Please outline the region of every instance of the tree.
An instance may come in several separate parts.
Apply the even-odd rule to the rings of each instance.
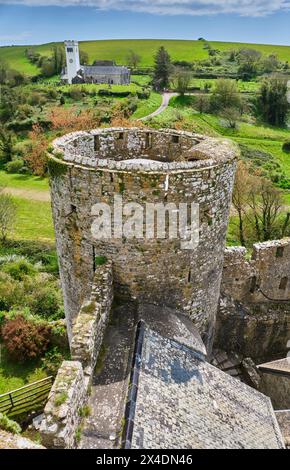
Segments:
[[[128,54],[127,59],[128,66],[135,70],[141,61],[141,56],[134,51],[132,50],[130,50]]]
[[[214,111],[220,111],[227,108],[240,108],[241,104],[241,97],[237,87],[236,81],[228,79],[218,79],[216,83],[216,87],[213,91],[211,98],[211,106]]]
[[[191,81],[192,75],[190,71],[183,68],[179,68],[175,67],[173,75],[171,77],[171,81],[174,88],[177,92],[178,93],[183,96],[186,92],[187,91]]]
[[[80,59],[80,64],[83,65],[88,65],[89,63],[89,56],[87,52],[83,50],[80,49],[79,53]]]
[[[289,110],[289,104],[287,100],[287,80],[275,77],[264,80],[261,86],[259,95],[256,101],[256,110],[259,117],[265,122],[272,125],[277,126],[284,126],[286,122],[287,115]]]
[[[231,129],[237,129],[238,121],[240,117],[240,115],[239,111],[235,108],[230,107],[224,109],[220,112],[220,116],[224,122],[226,126],[227,127]]]
[[[0,237],[3,244],[7,239],[8,234],[13,228],[15,222],[16,216],[16,206],[11,196],[4,193],[4,189],[3,186],[0,190]]]
[[[260,177],[256,179],[256,184],[251,189],[249,197],[249,205],[252,210],[252,218],[253,216],[255,234],[258,241],[266,241],[275,238],[281,234],[281,220],[283,204],[283,196],[281,191],[273,186],[271,182],[265,178]]]
[[[208,112],[210,108],[210,104],[209,97],[203,94],[199,94],[196,98],[196,100],[194,106],[201,114],[204,113]]]
[[[279,66],[279,60],[277,55],[275,54],[271,54],[269,55],[263,59],[262,64],[262,69],[264,73],[269,73],[273,72],[277,70]]]
[[[66,61],[64,48],[60,46],[56,45],[54,45],[52,51],[52,61],[54,72],[54,74],[60,74],[62,70],[65,65]]]
[[[169,82],[171,70],[171,60],[169,54],[162,45],[157,52],[154,59],[155,63],[154,69],[153,84],[155,89],[161,91],[169,86]]]
[[[240,242],[243,246],[247,245],[250,240],[263,242],[269,240],[289,236],[290,218],[290,213],[284,212],[283,192],[273,186],[271,181],[261,176],[251,165],[239,160],[233,193],[232,202],[238,217],[238,237]]]
[[[14,143],[13,134],[3,127],[1,128],[0,129],[0,165],[6,164],[7,163],[11,161],[14,154]]]
[[[257,75],[259,67],[259,63],[261,58],[261,53],[254,49],[249,48],[245,48],[239,50],[237,57],[238,62],[239,66],[238,72],[243,80],[249,80]]]
[[[48,141],[45,135],[41,126],[36,124],[34,125],[32,131],[28,134],[31,141],[31,145],[26,155],[24,155],[24,159],[28,164],[29,167],[35,175],[40,176],[45,176],[47,169],[47,153]]]
[[[242,246],[246,246],[245,221],[245,216],[247,211],[248,205],[248,200],[251,189],[253,182],[253,178],[250,174],[249,166],[241,160],[238,163],[237,168],[232,198],[232,203],[237,213],[238,217],[238,227],[239,241]]]

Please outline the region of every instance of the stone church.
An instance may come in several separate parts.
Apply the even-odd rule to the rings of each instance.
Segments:
[[[130,84],[130,70],[124,66],[117,66],[114,61],[97,61],[92,65],[80,65],[79,48],[78,41],[65,41],[66,61],[66,66],[62,72],[61,77],[62,81],[69,84],[86,83],[125,85]]]

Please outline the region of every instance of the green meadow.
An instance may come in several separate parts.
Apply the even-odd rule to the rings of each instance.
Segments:
[[[204,47],[203,41],[193,40],[174,40],[148,39],[144,40],[132,39],[130,40],[99,40],[80,42],[80,48],[88,53],[90,62],[99,59],[115,60],[117,64],[126,64],[129,50],[133,50],[141,56],[140,67],[152,67],[154,60],[154,56],[158,48],[162,45],[167,49],[173,60],[193,62],[192,61],[208,59],[208,52]],[[38,71],[37,67],[30,63],[25,55],[25,51],[29,46],[10,46],[0,48],[0,58],[6,61],[13,68],[21,72],[31,76],[36,75]],[[274,53],[278,55],[279,59],[285,61],[290,60],[290,46],[253,44],[243,43],[215,42],[209,42],[213,48],[223,51],[227,51],[244,47],[256,49],[262,53],[267,55]],[[56,43],[49,43],[32,47],[43,55],[50,55],[52,46]]]

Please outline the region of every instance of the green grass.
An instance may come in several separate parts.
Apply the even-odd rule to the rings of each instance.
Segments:
[[[209,41],[212,47],[219,50],[223,52],[235,49],[236,50],[243,48],[248,48],[255,49],[259,51],[264,55],[277,54],[280,60],[286,61],[290,59],[290,46],[276,45],[253,44],[245,43],[225,42]]]
[[[154,56],[158,48],[163,45],[165,46],[171,56],[173,61],[177,60],[181,61],[183,60],[191,62],[208,58],[208,51],[204,49],[202,41],[193,40],[137,39],[125,40],[100,40],[80,42],[80,48],[88,53],[90,63],[97,59],[111,60],[115,60],[117,64],[126,64],[129,50],[133,50],[141,56],[140,67],[152,67],[154,62]],[[36,75],[39,71],[36,67],[29,62],[25,55],[25,51],[28,46],[0,47],[0,58],[8,62],[10,66],[28,75]],[[267,55],[276,53],[280,60],[290,60],[290,46],[265,45],[257,44],[217,42],[209,42],[213,47],[223,51],[227,51],[244,47],[254,48]],[[42,55],[50,55],[52,46],[56,43],[51,43],[32,47]]]
[[[22,189],[41,191],[48,191],[49,187],[48,179],[29,175],[13,174],[9,174],[3,171],[0,171],[0,186],[15,188]]]
[[[151,92],[149,99],[145,100],[139,100],[138,104],[138,108],[131,117],[135,119],[141,118],[150,114],[156,110],[161,105],[162,99],[161,95],[157,93],[153,92]]]
[[[18,362],[14,360],[12,361],[9,357],[3,346],[0,343],[0,395],[7,392],[21,387],[29,383],[45,378],[47,375],[45,371],[41,368],[38,362],[32,361]]]
[[[137,84],[142,87],[147,86],[151,83],[152,79],[150,75],[136,75],[132,74],[131,77],[132,82]]]
[[[12,233],[14,239],[29,240],[34,240],[47,242],[52,242],[54,239],[54,233],[52,221],[51,206],[49,202],[33,201],[16,197],[13,197],[17,208],[17,216],[13,234]]]

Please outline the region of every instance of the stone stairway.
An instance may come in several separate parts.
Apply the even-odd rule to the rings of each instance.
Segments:
[[[211,362],[212,365],[216,367],[235,378],[241,381],[245,382],[243,375],[242,362],[243,358],[237,354],[233,353],[228,353],[224,351],[218,349],[213,351]]]

